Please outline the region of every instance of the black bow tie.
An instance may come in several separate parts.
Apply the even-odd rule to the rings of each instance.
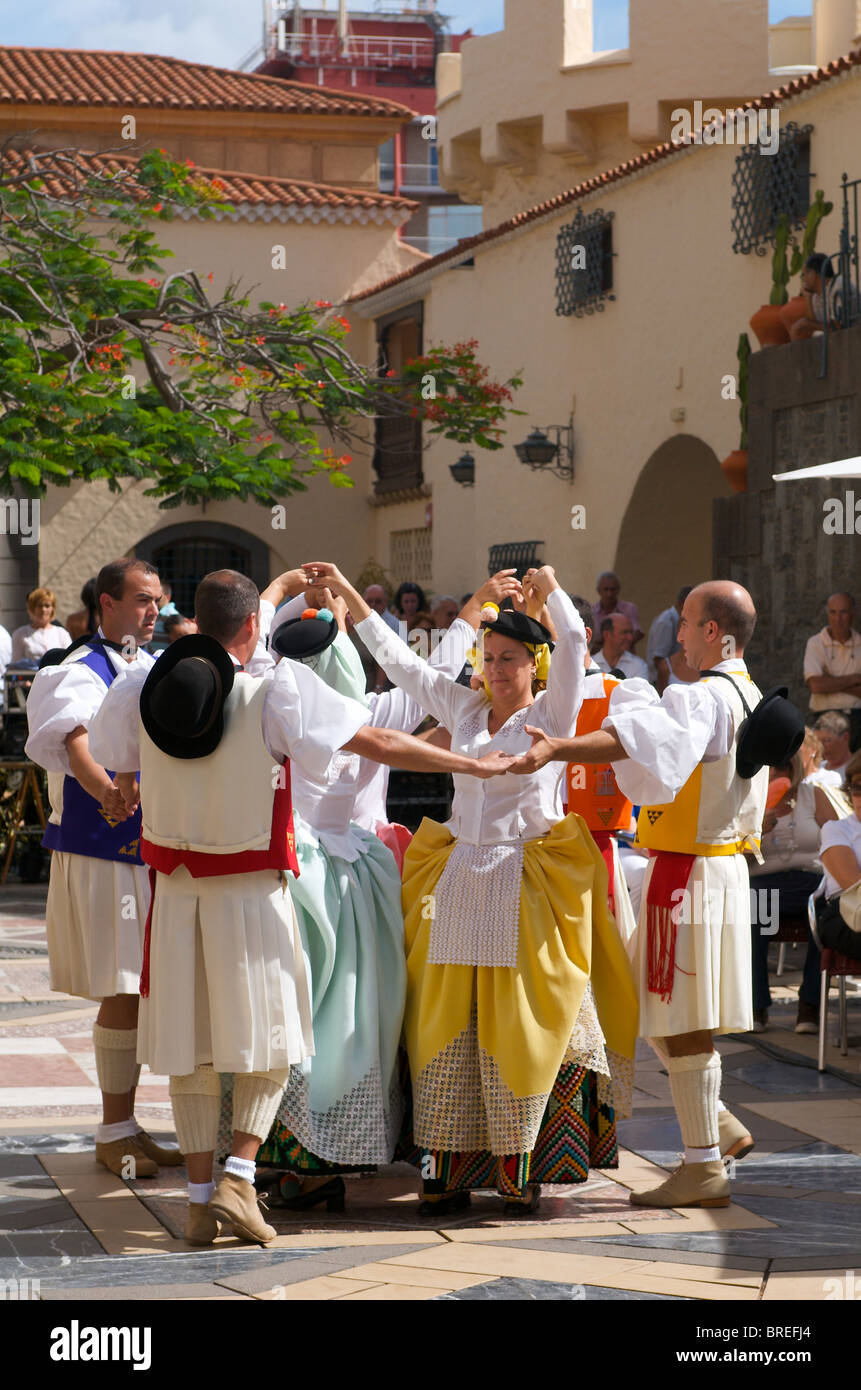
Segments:
[[[110,649],[124,656],[128,654],[127,649],[128,643],[123,644],[112,640],[98,634],[96,637],[87,639],[90,643],[101,645]],[[139,644],[135,643],[134,651],[137,652]]]

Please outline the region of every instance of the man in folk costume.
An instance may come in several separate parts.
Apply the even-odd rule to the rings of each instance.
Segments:
[[[96,635],[79,644],[58,663],[36,673],[26,708],[30,731],[26,755],[47,770],[52,811],[42,844],[52,850],[46,917],[51,989],[101,1002],[93,1032],[97,1078],[102,1093],[103,1121],[96,1131],[96,1161],[119,1176],[153,1177],[162,1163],[170,1166],[183,1162],[179,1150],[160,1148],[134,1120],[134,1098],[140,1068],[136,1059],[139,984],[143,934],[149,899],[147,874],[139,851],[140,813],[127,820],[124,801],[109,771],[94,757],[87,741],[91,723],[116,677],[128,669],[147,674],[154,660],[141,646],[152,638],[162,590],[156,570],[146,562],[123,559],[104,565],[95,582],[101,622]]]
[[[744,588],[726,580],[697,585],[685,601],[678,633],[688,664],[702,673],[698,683],[668,686],[661,697],[643,680],[624,681],[613,693],[603,729],[570,741],[550,739],[536,731],[533,749],[511,771],[530,772],[550,758],[598,763],[612,761],[620,789],[641,806],[637,838],[652,854],[641,907],[635,968],[640,990],[641,1031],[666,1063],[685,1148],[684,1163],[658,1188],[630,1196],[633,1204],[661,1207],[728,1206],[731,1192],[722,1158],[744,1156],[754,1145],[746,1129],[719,1101],[721,1060],[713,1045],[714,1034],[749,1031],[752,1026],[749,881],[744,852],[758,853],[769,776],[763,762],[775,762],[803,736],[792,707],[771,697],[749,718],[761,698],[742,658],[757,619],[752,599]]]
[[[620,857],[616,836],[619,831],[628,831],[632,822],[632,802],[619,790],[612,764],[608,762],[601,764],[569,763],[566,768],[563,789],[563,801],[566,811],[578,814],[585,822],[604,859],[608,873],[608,902],[630,955],[635,945],[636,922]],[[592,609],[584,600],[572,597],[586,629],[587,647],[584,657],[586,674],[582,703],[577,718],[576,737],[599,730],[609,709],[611,695],[620,682],[618,678],[603,671],[595,662],[589,649],[592,638]]]
[[[142,851],[153,881],[153,899],[143,965],[140,1053],[154,1070],[168,1073],[176,1125],[189,1176],[188,1241],[203,1245],[216,1239],[219,1217],[238,1235],[265,1245],[277,1234],[262,1218],[254,1189],[255,1155],[276,1114],[290,1066],[312,1055],[311,1003],[302,946],[285,874],[296,867],[290,794],[289,761],[319,777],[339,748],[421,771],[475,772],[486,777],[505,770],[510,759],[489,757],[481,766],[389,730],[367,728],[368,710],[325,686],[308,668],[285,661],[265,679],[243,671],[259,643],[259,593],[252,581],[229,569],[207,575],[198,587],[194,608],[200,634],[183,638],[169,647],[145,680],[131,674],[114,685],[91,730],[94,750],[114,765],[129,808],[140,794],[132,769],[140,767],[142,794]],[[211,1178],[219,1118],[221,1072],[235,1072],[232,1150],[217,1190]]]

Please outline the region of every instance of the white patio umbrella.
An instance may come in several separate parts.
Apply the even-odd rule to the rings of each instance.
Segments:
[[[861,456],[771,475],[775,481],[817,479],[838,479],[861,478]]]

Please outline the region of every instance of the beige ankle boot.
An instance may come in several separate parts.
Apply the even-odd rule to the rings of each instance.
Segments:
[[[188,1202],[188,1213],[184,1231],[185,1240],[191,1244],[201,1246],[211,1245],[220,1233],[220,1227],[215,1215],[207,1204]]]
[[[136,1137],[139,1146],[150,1159],[160,1166],[172,1167],[183,1165],[184,1157],[178,1148],[172,1147],[168,1148],[160,1145],[144,1130],[139,1130]]]
[[[697,1207],[724,1207],[730,1205],[730,1185],[722,1160],[694,1163],[684,1163],[661,1185],[648,1191],[630,1194],[630,1200],[633,1205],[664,1208]]]
[[[718,1112],[719,1140],[718,1139],[722,1159],[731,1158],[738,1160],[744,1158],[754,1148],[754,1140],[742,1122],[725,1109]]]
[[[210,1209],[221,1221],[230,1223],[236,1236],[265,1245],[275,1239],[278,1232],[264,1221],[258,1205],[258,1196],[252,1184],[230,1173],[225,1173],[208,1205]]]
[[[95,1156],[97,1162],[119,1177],[130,1180],[158,1175],[158,1165],[142,1148],[136,1136],[116,1140],[106,1143],[95,1142]]]

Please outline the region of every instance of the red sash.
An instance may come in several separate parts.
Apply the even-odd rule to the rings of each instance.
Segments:
[[[149,975],[151,928],[157,871],[168,875],[181,865],[186,867],[193,878],[201,878],[271,870],[290,871],[298,878],[299,868],[295,847],[289,762],[285,762],[285,785],[276,788],[273,801],[270,841],[267,849],[242,851],[235,853],[216,853],[188,850],[179,850],[154,844],[141,835],[140,848],[141,857],[149,867],[151,897],[145,928],[140,994],[145,998],[149,996]]]
[[[616,913],[615,900],[614,859],[612,844],[613,837],[609,831],[590,830],[590,834],[598,847],[606,864],[608,876],[608,899],[611,911],[615,917]]]
[[[647,990],[659,994],[665,1003],[671,999],[676,965],[677,914],[681,901],[673,895],[687,887],[695,855],[662,851],[650,851],[654,862],[647,895]]]

